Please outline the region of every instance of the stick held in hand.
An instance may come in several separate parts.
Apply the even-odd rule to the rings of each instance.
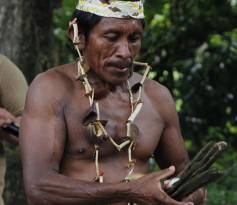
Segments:
[[[187,164],[183,171],[177,176],[177,177],[181,178],[175,183],[174,183],[172,187],[166,190],[166,193],[170,196],[177,199],[184,197],[192,193],[196,190],[218,179],[224,175],[224,173],[220,171],[208,170],[212,165],[221,155],[227,148],[228,144],[224,141],[221,141],[216,143],[210,142],[205,145],[191,161],[191,162]]]

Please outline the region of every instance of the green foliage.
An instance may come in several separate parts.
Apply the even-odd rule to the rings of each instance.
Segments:
[[[228,141],[230,147],[228,153],[221,158],[215,165],[216,168],[225,169],[234,166],[227,176],[215,183],[208,186],[209,195],[207,203],[209,205],[237,204],[236,169],[235,165],[237,161],[236,151],[237,143],[237,85],[235,80],[237,72],[235,67],[237,64],[237,43],[236,34],[237,24],[236,1],[196,0],[198,1],[174,1],[162,1],[158,4],[153,1],[147,1],[148,22],[142,51],[141,58],[153,65],[154,71],[157,74],[152,78],[166,85],[171,91],[175,98],[177,111],[179,112],[185,143],[189,150],[191,158],[208,140],[224,140]]]
[[[54,16],[53,14],[54,24],[54,34],[56,38],[59,42],[65,46],[68,41],[67,40],[67,30],[68,24],[71,19],[72,15],[72,12],[76,6],[77,2],[76,0],[63,0],[62,3],[62,7],[58,9],[54,10]]]
[[[222,204],[224,205],[228,204],[233,205],[237,204],[237,184],[234,182],[236,182],[237,172],[237,166],[232,166],[227,172],[227,176],[221,179],[216,183],[210,184],[208,187],[208,192],[207,205],[218,205]],[[222,167],[223,169],[224,167],[225,169],[226,165]],[[232,158],[231,162],[233,160]]]

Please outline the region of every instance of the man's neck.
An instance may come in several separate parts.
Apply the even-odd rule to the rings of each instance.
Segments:
[[[92,71],[91,70],[88,74],[88,79],[91,85],[94,89],[95,93],[95,98],[98,99],[102,98],[108,95],[109,93],[119,91],[123,92],[127,92],[127,82],[125,82],[121,84],[112,84],[103,80],[104,79],[99,78],[97,74]]]

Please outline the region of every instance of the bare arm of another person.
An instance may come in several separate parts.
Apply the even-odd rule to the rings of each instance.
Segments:
[[[11,62],[6,56],[0,55],[0,126],[4,126],[8,125],[12,123],[19,125],[21,117],[19,116],[22,114],[24,107],[26,94],[28,87],[27,83],[23,74],[16,65]],[[14,144],[18,144],[18,138],[12,135],[6,133],[1,130],[0,136],[4,140]]]
[[[90,182],[74,179],[60,174],[60,164],[64,151],[66,139],[66,129],[64,119],[64,108],[68,94],[73,87],[67,86],[63,86],[64,77],[59,74],[53,76],[49,73],[45,73],[37,78],[30,87],[27,99],[25,112],[22,119],[21,126],[20,140],[22,157],[25,188],[29,205],[60,205],[65,204],[69,205],[100,204],[106,204],[115,202],[134,201],[144,205],[156,205],[160,203],[170,205],[184,205],[188,203],[177,202],[168,197],[160,188],[160,179],[174,174],[174,168],[164,170],[158,173],[148,175],[138,180],[127,183],[109,183],[100,184],[96,182]]]
[[[178,116],[176,110],[174,101],[168,89],[161,85],[153,82],[149,85],[154,88],[149,90],[156,90],[152,97],[161,116],[164,121],[164,129],[160,141],[154,154],[157,162],[161,169],[165,169],[171,165],[174,165],[176,169],[176,174],[183,170],[185,166],[189,161],[188,155],[184,145],[183,138],[180,130],[180,126]],[[187,201],[193,201],[196,205],[200,205],[204,203],[204,192],[200,189],[188,197],[182,200]]]

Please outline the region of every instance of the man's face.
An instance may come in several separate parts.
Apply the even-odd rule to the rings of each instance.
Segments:
[[[113,84],[119,84],[125,82],[128,78],[130,74],[132,67],[132,63],[135,57],[138,53],[140,49],[142,36],[143,28],[141,21],[133,19],[102,18],[102,19],[91,31],[88,38],[84,49],[83,50],[83,54],[87,63],[90,68],[94,70],[98,77],[107,82]]]

